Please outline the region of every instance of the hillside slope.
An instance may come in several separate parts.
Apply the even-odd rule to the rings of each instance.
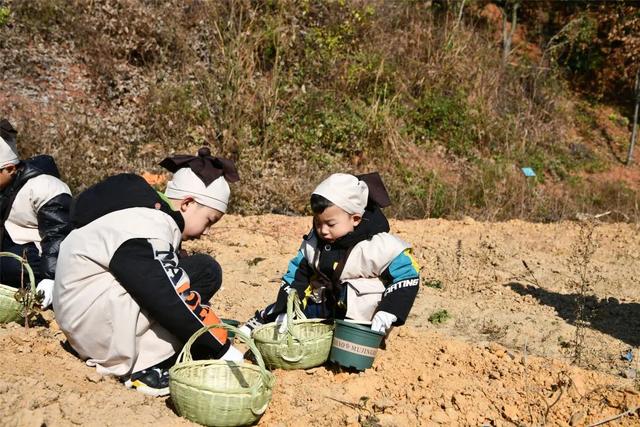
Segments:
[[[324,175],[338,170],[356,172],[380,170],[395,200],[390,214],[408,218],[469,216],[488,220],[518,218],[546,221],[575,217],[576,213],[613,211],[613,220],[636,220],[640,167],[623,167],[630,133],[629,109],[597,103],[571,89],[575,75],[565,73],[563,58],[552,55],[570,45],[577,53],[582,39],[567,39],[560,12],[554,19],[557,45],[540,36],[534,24],[549,27],[529,4],[513,37],[513,49],[505,64],[501,56],[501,9],[491,2],[476,2],[460,9],[457,2],[293,2],[232,2],[111,0],[97,4],[76,0],[4,1],[0,12],[0,110],[19,128],[19,145],[25,156],[46,151],[56,156],[64,177],[76,192],[107,175],[122,171],[159,173],[157,162],[171,152],[194,152],[204,142],[237,161],[243,180],[237,187],[233,210],[238,213],[305,213],[309,191]],[[601,49],[621,57],[614,48],[627,40],[620,37]],[[532,166],[538,177],[526,180],[519,168]],[[631,69],[616,78],[633,79]]]

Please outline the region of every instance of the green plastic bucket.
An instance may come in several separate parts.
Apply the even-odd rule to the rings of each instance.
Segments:
[[[241,323],[237,320],[231,319],[227,319],[223,318],[224,319],[220,319],[223,323],[238,328],[240,324]],[[229,330],[228,329],[227,334],[228,339],[233,340],[235,336],[235,332],[231,331],[233,330]]]
[[[380,344],[385,334],[383,333],[371,330],[369,326],[363,326],[356,323],[340,320],[336,320],[336,325],[329,360],[347,368],[354,368],[361,371],[371,367]]]

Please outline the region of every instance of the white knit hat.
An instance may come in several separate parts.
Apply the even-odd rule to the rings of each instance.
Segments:
[[[226,212],[230,195],[230,188],[224,176],[221,176],[206,186],[200,178],[189,168],[185,167],[178,170],[173,174],[172,180],[168,182],[165,194],[168,198],[181,200],[187,197],[191,197],[201,204],[218,210],[224,213]]]
[[[0,123],[0,168],[3,168],[9,165],[14,165],[19,163],[19,158],[16,143],[16,137],[15,139],[16,132],[12,125],[4,118]]]
[[[341,173],[337,173],[330,176],[319,184],[312,193],[323,197],[350,214],[363,214],[368,200],[369,190],[367,184],[353,175]]]

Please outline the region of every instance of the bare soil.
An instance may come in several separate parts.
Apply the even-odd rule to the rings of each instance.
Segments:
[[[281,426],[334,425],[357,426],[472,425],[588,425],[640,406],[639,382],[633,377],[638,369],[640,337],[640,290],[635,281],[640,275],[640,241],[637,224],[599,224],[591,238],[596,250],[586,269],[594,293],[585,299],[585,309],[589,316],[579,365],[571,364],[575,351],[576,262],[571,257],[585,242],[580,243],[578,223],[536,224],[514,221],[503,223],[479,223],[467,218],[462,221],[429,220],[392,222],[392,231],[411,243],[422,267],[422,287],[407,325],[393,330],[384,350],[380,350],[372,369],[359,373],[346,372],[329,365],[305,371],[275,371],[277,380],[272,403],[258,425]],[[114,378],[102,378],[67,350],[64,337],[52,319],[49,326],[26,329],[16,323],[0,327],[0,416],[4,426],[124,425],[192,425],[174,413],[170,398],[151,398],[126,389]],[[225,272],[224,285],[211,303],[222,317],[244,320],[274,298],[282,274],[311,223],[309,218],[269,215],[252,217],[226,216],[204,240],[187,244],[187,250],[208,252],[218,259]],[[637,411],[609,425],[637,425],[640,421]],[[427,320],[437,310],[446,310],[451,318],[437,325]],[[632,362],[621,357],[631,349],[635,357]]]

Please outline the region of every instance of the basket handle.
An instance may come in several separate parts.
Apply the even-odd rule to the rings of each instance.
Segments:
[[[261,375],[263,379],[263,383],[268,386],[272,386],[272,381],[266,368],[262,357],[255,344],[254,340],[234,326],[222,323],[204,326],[194,333],[185,344],[178,356],[176,363],[192,362],[191,347],[198,338],[212,329],[219,328],[225,329],[229,331],[234,332],[236,337],[246,344],[255,357],[257,363],[260,370]]]
[[[307,319],[300,306],[301,304],[298,293],[294,291],[289,294],[287,300],[287,316],[286,320],[287,332],[287,344],[290,349],[292,347],[294,340],[300,342],[300,338],[295,335],[293,331],[293,324],[294,316],[299,319]],[[304,357],[305,353],[304,346],[298,346],[302,350],[299,355],[289,356],[282,354],[279,356],[284,360],[293,363],[300,361]]]
[[[270,402],[270,400],[265,398],[265,402],[263,406],[257,409],[254,408],[254,403],[258,400],[257,397],[257,391],[254,391],[252,394],[251,411],[257,416],[262,415],[266,410]]]
[[[32,297],[35,298],[36,294],[35,277],[32,269],[25,258],[23,258],[11,252],[0,252],[0,257],[7,257],[14,258],[24,266],[27,271],[29,282],[30,282],[29,291]]]

